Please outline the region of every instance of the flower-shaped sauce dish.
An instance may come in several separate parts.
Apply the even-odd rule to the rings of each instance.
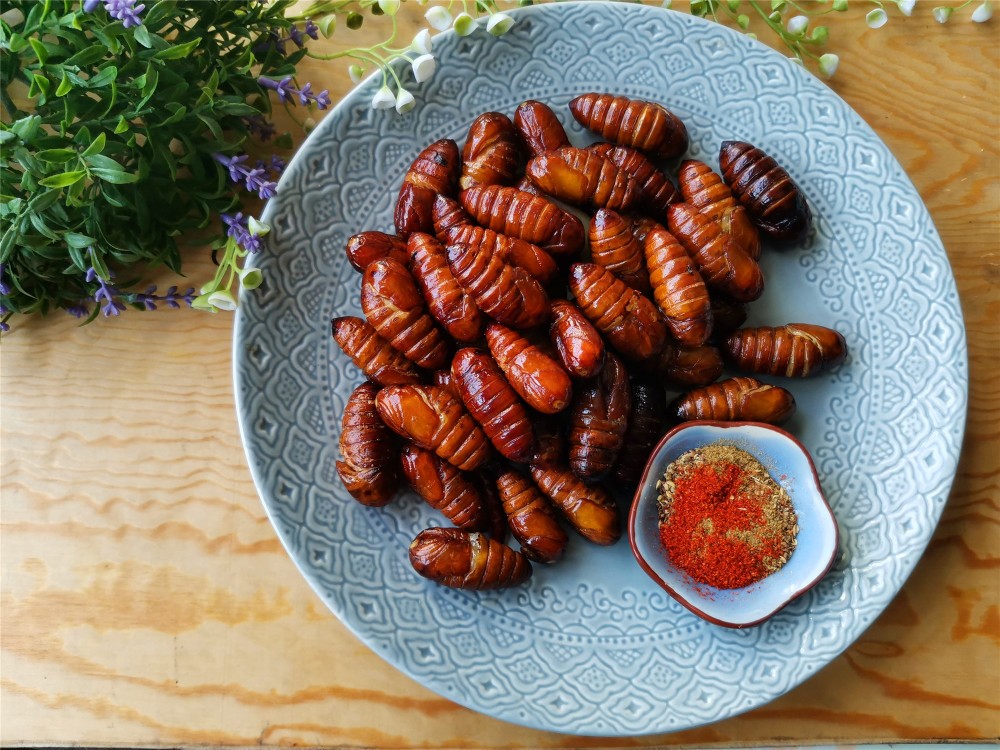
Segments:
[[[745,628],[762,623],[818,583],[834,564],[838,548],[838,530],[836,520],[822,491],[812,459],[800,442],[784,430],[763,423],[698,421],[679,425],[666,434],[650,457],[630,511],[628,532],[633,554],[644,571],[671,596],[693,613],[712,623],[729,628]],[[798,527],[795,549],[781,568],[744,588],[720,589],[698,582],[672,562],[661,540],[658,509],[660,491],[657,484],[672,463],[686,452],[719,444],[738,448],[752,455],[767,469],[773,480],[787,492],[796,515]]]

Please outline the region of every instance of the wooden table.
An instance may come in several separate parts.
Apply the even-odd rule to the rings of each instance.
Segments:
[[[324,607],[288,559],[265,516],[247,470],[234,412],[230,353],[233,316],[159,310],[79,327],[66,315],[19,321],[2,346],[2,742],[6,745],[259,745],[301,744],[389,747],[555,747],[617,744],[528,730],[482,716],[444,700],[399,673],[358,642]],[[860,8],[830,19],[832,46],[843,62],[832,86],[873,126],[904,166],[930,209],[955,270],[966,320],[971,360],[971,409],[959,473],[939,528],[916,571],[884,615],[840,658],[790,694],[749,714],[698,730],[636,740],[627,744],[756,744],[997,738],[1000,734],[1000,578],[998,574],[1000,362],[1000,155],[999,18],[979,26],[958,15],[944,28],[931,21],[929,3],[920,3],[913,19],[897,15],[879,32],[866,28]],[[340,68],[313,64],[303,77],[342,95],[350,85]],[[414,32],[421,8],[410,2],[401,15],[405,38]],[[194,282],[211,276],[209,263],[192,255],[187,266]]]

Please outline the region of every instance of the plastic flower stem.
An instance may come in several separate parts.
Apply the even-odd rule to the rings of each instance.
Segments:
[[[304,128],[304,120],[299,119],[294,112],[294,106],[291,105],[291,102],[283,102],[283,106],[285,111],[288,115],[299,127]]]

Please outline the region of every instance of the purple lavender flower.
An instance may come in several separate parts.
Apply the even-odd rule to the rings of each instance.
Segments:
[[[93,13],[100,4],[101,0],[84,0],[82,7],[82,11],[85,13]]]
[[[239,246],[251,253],[255,253],[259,251],[261,247],[261,240],[259,236],[250,233],[246,220],[241,211],[234,215],[222,214],[221,218],[228,228],[227,231],[227,236],[233,238]]]
[[[11,291],[9,285],[3,281],[4,271],[5,267],[4,264],[0,264],[0,295],[9,295]]]
[[[98,289],[94,292],[93,299],[100,306],[105,317],[118,316],[125,308],[125,304],[118,299],[121,293],[114,285],[110,284],[98,275],[95,268],[92,267],[87,270],[86,279],[89,282],[98,282]]]
[[[294,24],[289,31],[289,39],[300,49],[304,47],[304,42],[303,33]]]
[[[78,319],[89,316],[89,310],[83,303],[65,308],[67,313]]]
[[[306,19],[305,27],[304,31],[306,35],[315,40],[319,39],[319,27],[310,19]]]
[[[157,309],[156,302],[160,301],[165,302],[167,306],[173,309],[181,308],[178,300],[183,301],[190,307],[195,296],[195,292],[194,288],[188,288],[183,295],[178,295],[178,286],[170,286],[164,295],[157,295],[157,285],[152,285],[147,288],[145,292],[136,295],[136,300],[144,305],[147,311]]]
[[[266,179],[266,172],[260,168],[248,168],[245,164],[249,157],[245,154],[229,157],[220,153],[216,153],[212,156],[221,164],[229,170],[230,179],[236,183],[244,182],[247,190],[257,193],[261,199],[269,199],[276,194],[277,183],[272,180]]]
[[[0,317],[7,316],[10,311],[6,306],[0,304]],[[6,332],[10,329],[9,325],[4,321],[0,320],[0,332]]]
[[[271,168],[274,173],[279,174],[284,170],[288,163],[277,155],[272,155],[271,160]]]
[[[263,76],[257,79],[261,86],[275,91],[282,103],[295,102],[290,98],[295,94],[303,106],[307,106],[311,103],[315,103],[321,111],[330,107],[331,101],[328,91],[324,90],[317,94],[312,93],[311,83],[307,83],[300,89],[295,87],[291,77],[285,77],[279,81]]]
[[[145,6],[144,4],[135,5],[135,0],[104,0],[106,10],[111,17],[122,21],[125,29],[143,24],[138,15],[144,10]]]

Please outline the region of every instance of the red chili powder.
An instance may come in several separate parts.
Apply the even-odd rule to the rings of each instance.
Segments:
[[[797,529],[795,514],[788,497],[753,456],[730,446],[712,446],[687,453],[668,468],[664,485],[669,491],[661,496],[660,538],[673,564],[697,581],[719,589],[742,588],[760,580],[783,566],[794,548]],[[713,455],[736,456],[736,461],[704,460]],[[716,447],[723,449],[722,453],[709,450]]]

